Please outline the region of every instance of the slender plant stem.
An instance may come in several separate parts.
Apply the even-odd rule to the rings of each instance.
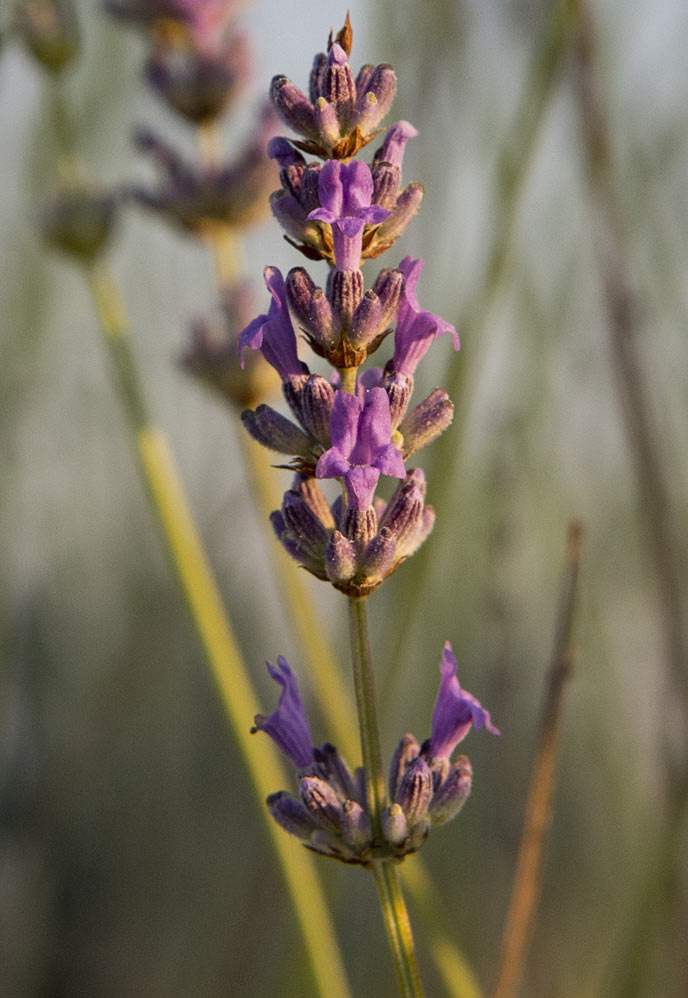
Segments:
[[[88,281],[101,324],[115,382],[132,431],[135,453],[176,577],[180,583],[225,710],[256,791],[261,798],[287,783],[286,775],[267,739],[251,739],[247,722],[257,711],[257,699],[193,520],[163,434],[149,420],[130,349],[126,314],[105,266],[97,263],[87,271]],[[324,997],[351,998],[347,980],[325,899],[311,859],[304,850],[294,849],[288,838],[264,810],[268,830],[290,892],[319,993]]]
[[[384,922],[390,948],[393,954],[401,998],[422,998],[423,990],[417,965],[410,923],[402,892],[396,865],[389,861],[378,861],[373,864],[373,868]]]
[[[382,814],[385,803],[385,790],[379,734],[376,712],[373,674],[368,633],[366,599],[350,597],[348,601],[354,682],[358,714],[362,757],[365,776],[367,809],[371,820],[374,841],[382,842]],[[416,960],[411,928],[396,869],[389,860],[375,860],[373,867],[387,936],[403,998],[420,998],[423,993]]]
[[[354,684],[359,726],[361,750],[366,786],[366,801],[375,840],[382,841],[382,812],[385,805],[385,787],[374,691],[374,682],[368,633],[366,600],[353,597],[348,597],[350,630]]]
[[[573,666],[572,630],[579,572],[582,526],[578,520],[569,524],[563,584],[555,632],[554,647],[538,744],[532,771],[514,882],[504,933],[494,998],[515,998],[522,980],[531,929],[540,893],[545,846],[551,822],[555,783],[556,749],[560,725],[562,696],[565,683]]]
[[[522,194],[537,147],[537,143],[565,56],[570,50],[575,33],[580,0],[556,0],[542,38],[534,45],[534,57],[526,77],[512,125],[502,144],[497,159],[494,226],[484,264],[473,295],[462,311],[456,324],[463,342],[468,343],[478,360],[469,366],[459,357],[450,365],[447,391],[457,407],[455,425],[465,425],[474,399],[477,386],[476,373],[484,368],[479,359],[485,355],[489,329],[488,320],[510,273],[512,242]],[[433,503],[438,511],[450,508],[464,451],[465,436],[460,433],[441,436],[427,456],[426,476],[433,484]],[[415,588],[417,592],[432,591],[428,581],[434,566],[435,553],[432,544],[425,544],[415,556]],[[403,651],[422,615],[408,614],[397,629],[389,660],[397,662],[403,658]]]

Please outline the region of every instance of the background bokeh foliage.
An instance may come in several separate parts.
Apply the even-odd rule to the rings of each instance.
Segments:
[[[442,644],[451,639],[465,685],[489,707],[503,734],[500,740],[473,735],[466,746],[475,770],[473,795],[458,821],[435,833],[424,851],[451,930],[487,988],[493,982],[551,649],[566,522],[575,513],[587,524],[574,676],[566,693],[555,817],[524,992],[536,998],[604,996],[678,998],[688,992],[684,947],[688,931],[685,816],[669,761],[686,757],[688,722],[666,660],[656,563],[609,350],[603,285],[572,57],[565,53],[548,89],[527,166],[513,203],[502,194],[511,153],[523,136],[513,127],[554,6],[537,0],[352,3],[353,63],[391,61],[400,79],[394,117],[414,121],[421,133],[407,148],[404,177],[424,183],[426,200],[398,249],[425,257],[421,301],[459,326],[462,352],[437,344],[418,391],[454,379],[458,418],[436,449],[420,456],[439,519],[424,552],[400,570],[371,601],[371,630],[379,677],[383,742],[387,753],[404,730],[427,735]],[[18,46],[4,46],[0,63],[1,404],[0,409],[0,634],[0,992],[13,997],[95,995],[308,995],[312,985],[260,815],[160,546],[131,457],[80,275],[66,261],[44,253],[34,227],[39,202],[57,181],[48,84]],[[680,42],[688,29],[686,4],[599,0],[594,9],[623,244],[641,307],[641,368],[685,565],[688,397],[686,172],[688,68]],[[233,415],[180,372],[177,362],[189,317],[212,306],[213,272],[204,250],[133,209],[124,216],[111,258],[132,316],[136,354],[155,412],[171,438],[203,536],[266,708],[275,701],[261,663],[283,652],[298,670],[300,653],[278,601],[266,536],[246,488]],[[142,44],[83,0],[84,55],[66,81],[81,153],[97,177],[110,184],[147,175],[129,140],[133,124],[153,121],[188,145],[188,136],[146,92],[138,76]],[[278,71],[304,84],[312,56],[346,11],[310,0],[275,5],[259,0],[244,20],[254,35],[256,92]],[[356,994],[394,994],[373,888],[363,873],[320,864]],[[292,253],[269,222],[247,241],[246,268],[258,284],[264,263],[293,266]],[[345,612],[338,596],[308,579],[320,627],[346,656]],[[483,278],[506,211],[511,221],[500,280]],[[418,925],[417,938],[429,994],[440,994]]]

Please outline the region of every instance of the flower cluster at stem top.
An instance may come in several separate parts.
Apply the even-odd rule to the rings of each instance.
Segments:
[[[272,211],[286,233],[286,239],[308,259],[326,261],[330,267],[324,289],[318,286],[303,265],[292,268],[285,277],[275,266],[264,269],[270,297],[269,309],[247,325],[240,337],[240,351],[258,350],[278,374],[294,421],[264,404],[241,415],[248,432],[263,445],[288,457],[296,476],[279,509],[272,514],[273,527],[284,547],[304,568],[347,594],[361,598],[371,592],[423,543],[433,526],[434,512],[425,502],[425,479],[421,469],[407,469],[405,463],[418,449],[436,438],[450,424],[454,409],[445,391],[439,388],[411,408],[415,370],[435,338],[448,332],[459,349],[457,330],[439,316],[421,308],[415,293],[423,262],[408,255],[396,266],[383,268],[368,289],[360,266],[390,249],[418,210],[424,191],[418,183],[401,184],[404,147],[418,132],[405,120],[389,126],[371,160],[354,159],[381,131],[379,127],[396,94],[396,78],[391,65],[364,65],[355,78],[348,62],[352,33],[348,23],[314,60],[307,96],[283,75],[272,79],[271,96],[276,113],[299,137],[273,137],[267,151],[279,166],[281,186],[271,197]],[[313,372],[298,355],[297,335],[334,368],[330,379]],[[383,368],[361,368],[391,334],[394,352]],[[399,479],[398,487],[387,504],[376,493],[381,474]],[[340,479],[344,493],[329,505],[317,480]]]

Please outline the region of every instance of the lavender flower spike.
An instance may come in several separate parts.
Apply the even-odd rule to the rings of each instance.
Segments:
[[[492,724],[489,712],[485,711],[476,698],[462,689],[457,678],[457,663],[452,651],[451,644],[446,641],[440,667],[442,677],[433,713],[428,753],[431,758],[450,758],[454,749],[468,733],[473,724],[478,730],[484,726],[493,734],[500,735],[499,730]]]
[[[298,358],[295,332],[292,325],[287,304],[284,280],[280,271],[274,267],[266,267],[264,271],[265,283],[272,296],[268,313],[259,315],[240,333],[239,346],[240,357],[245,348],[260,349],[266,361],[275,368],[283,381],[293,375],[297,376],[304,373],[304,368]],[[241,366],[245,366],[242,358]]]
[[[420,309],[415,292],[416,285],[422,271],[423,263],[422,259],[414,260],[409,255],[401,261],[399,268],[406,279],[401,303],[399,307],[395,336],[395,348],[392,366],[394,371],[413,376],[417,365],[429,348],[434,339],[448,332],[452,334],[455,350],[460,348],[459,338],[455,328],[440,317],[428,311]]]
[[[348,271],[358,269],[360,265],[363,228],[365,224],[378,224],[386,220],[390,214],[389,210],[370,204],[374,187],[372,174],[367,164],[354,161],[347,165],[337,160],[328,160],[319,173],[319,196],[321,207],[310,212],[308,219],[329,223],[332,227],[335,261],[338,269]]]
[[[255,726],[252,731],[261,730],[266,732],[283,752],[290,757],[299,770],[314,763],[314,755],[310,728],[299,693],[296,679],[284,656],[279,656],[277,668],[267,661],[266,665],[271,677],[283,687],[278,706],[270,716],[256,715],[254,720]]]
[[[383,388],[377,387],[368,391],[364,401],[342,390],[335,392],[330,425],[331,448],[320,456],[316,469],[316,478],[343,477],[350,508],[360,510],[370,508],[380,473],[403,479],[406,473],[401,453],[391,443],[391,421],[388,396]]]

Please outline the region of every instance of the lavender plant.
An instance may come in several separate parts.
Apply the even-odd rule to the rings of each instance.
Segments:
[[[329,267],[325,288],[319,287],[304,267],[296,266],[284,277],[276,267],[265,267],[265,282],[271,296],[268,311],[250,322],[240,335],[240,351],[259,350],[280,377],[292,420],[264,403],[241,414],[245,428],[260,444],[286,457],[295,477],[270,521],[281,543],[298,564],[348,597],[354,679],[363,765],[353,772],[332,743],[314,746],[294,674],[283,656],[267,669],[282,689],[277,709],[268,716],[256,715],[254,730],[264,730],[297,767],[299,797],[280,789],[267,799],[274,820],[313,851],[373,870],[402,994],[422,994],[409,925],[394,864],[421,847],[431,829],[458,814],[471,789],[471,765],[464,755],[452,762],[452,753],[473,725],[498,734],[487,711],[460,686],[451,645],[445,644],[430,737],[421,745],[413,735],[403,735],[394,753],[385,787],[368,634],[366,600],[430,535],[435,512],[425,504],[426,482],[421,468],[406,468],[406,460],[448,428],[454,412],[450,398],[439,388],[411,408],[415,370],[435,339],[448,332],[459,349],[458,335],[452,325],[420,306],[415,293],[423,262],[407,256],[396,266],[382,269],[369,290],[360,267],[390,249],[416,213],[424,192],[419,184],[401,185],[404,146],[417,130],[404,121],[391,125],[369,163],[357,156],[382,132],[378,127],[391,108],[397,88],[391,65],[364,66],[355,78],[348,62],[353,36],[348,17],[345,26],[312,63],[308,97],[284,76],[275,76],[270,87],[274,109],[299,138],[272,138],[267,152],[280,166],[281,188],[271,196],[271,207],[289,242],[308,259],[325,261]],[[297,332],[332,369],[330,378],[313,372],[298,354]],[[393,352],[383,368],[363,365],[392,336]],[[387,502],[377,493],[382,475],[400,480]],[[319,482],[336,478],[342,491],[329,502]]]

